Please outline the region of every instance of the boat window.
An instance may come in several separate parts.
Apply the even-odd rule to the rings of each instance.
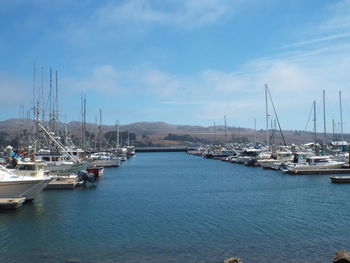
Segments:
[[[20,165],[18,168],[18,170],[35,170],[35,167],[32,165]]]

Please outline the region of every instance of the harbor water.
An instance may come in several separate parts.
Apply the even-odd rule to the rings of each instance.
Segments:
[[[328,175],[293,176],[274,171],[202,158],[181,153],[140,153],[134,158],[130,159],[119,168],[105,169],[105,177],[94,186],[72,190],[56,190],[44,191],[34,202],[25,204],[16,211],[0,211],[0,262],[148,262],[171,262],[175,263],[194,262],[221,262],[225,259],[234,256],[241,258],[245,263],[331,262],[336,251],[342,249],[350,250],[350,210],[347,205],[350,198],[350,185],[331,184]]]

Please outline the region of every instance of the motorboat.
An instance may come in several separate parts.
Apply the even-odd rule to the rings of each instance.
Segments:
[[[33,200],[37,194],[41,192],[47,185],[50,182],[51,178],[44,176],[34,176],[18,175],[12,172],[6,168],[0,165],[0,198],[25,197],[26,200]]]
[[[121,158],[116,156],[116,155],[106,152],[98,152],[90,155],[89,162],[90,160],[90,165],[94,166],[107,167],[119,167],[121,162]]]
[[[288,151],[278,151],[274,154],[271,154],[271,158],[266,158],[257,160],[257,164],[262,167],[265,168],[275,169],[285,162],[290,162],[293,160],[293,156],[292,152]]]
[[[334,160],[329,156],[313,156],[306,158],[305,163],[291,163],[286,165],[286,169],[289,171],[304,170],[310,170],[329,169],[337,169],[342,168],[342,166],[346,163],[343,161],[338,161]]]

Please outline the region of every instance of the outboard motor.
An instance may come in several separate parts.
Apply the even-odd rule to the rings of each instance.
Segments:
[[[82,180],[85,184],[85,182],[89,182],[92,183],[96,181],[96,176],[92,174],[90,174],[86,171],[84,170],[80,170],[77,174],[77,180],[81,182]]]

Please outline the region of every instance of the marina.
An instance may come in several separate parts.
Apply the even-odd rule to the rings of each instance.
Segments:
[[[305,1],[301,0],[266,1],[212,0],[118,0],[80,1],[2,0],[0,4],[0,27],[0,252],[0,263],[277,263],[350,263],[350,139],[349,105],[350,59],[350,0]]]
[[[241,258],[245,262],[276,263],[295,262],[330,262],[337,249],[349,249],[350,239],[344,232],[350,230],[350,211],[343,206],[350,197],[350,192],[340,189],[341,185],[330,183],[328,175],[308,176],[293,176],[280,172],[202,158],[182,153],[139,153],[136,158],[130,159],[119,168],[106,169],[103,179],[99,181],[92,187],[76,189],[72,191],[51,190],[42,192],[33,202],[24,204],[12,214],[1,210],[0,222],[1,230],[0,244],[8,244],[0,247],[0,262],[8,262],[7,258],[17,262],[65,262],[72,260],[79,262],[135,262],[135,257],[141,262],[173,262],[177,263],[190,262],[221,262],[225,259],[234,256]],[[18,246],[22,248],[21,253],[17,253]],[[93,250],[93,254],[86,251]]]

